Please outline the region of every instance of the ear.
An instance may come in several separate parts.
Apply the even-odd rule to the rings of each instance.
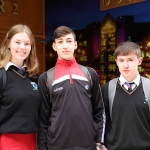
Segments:
[[[77,43],[77,41],[75,41],[75,48],[74,49],[76,50],[78,46]]]
[[[118,67],[117,60],[117,59],[115,59],[116,64]]]
[[[10,42],[8,45],[4,45],[7,46],[7,49],[10,49]]]
[[[56,50],[56,46],[55,42],[53,42],[52,47],[55,52]]]
[[[143,58],[141,56],[139,59],[138,65],[142,65],[141,64],[143,60]]]
[[[7,47],[8,50],[10,50],[10,43]]]

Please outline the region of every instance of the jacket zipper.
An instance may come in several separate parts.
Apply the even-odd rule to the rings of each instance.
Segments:
[[[70,80],[70,84],[74,84],[73,83],[71,72],[69,66],[69,61],[67,61],[67,62],[69,73]]]

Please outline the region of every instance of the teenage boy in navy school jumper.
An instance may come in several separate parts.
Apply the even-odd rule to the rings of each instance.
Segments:
[[[118,67],[121,74],[117,82],[115,95],[112,104],[109,103],[108,94],[108,87],[109,83],[106,83],[102,88],[102,92],[105,108],[107,118],[109,127],[106,134],[105,146],[110,150],[150,150],[150,114],[148,104],[145,99],[145,95],[143,91],[143,84],[141,80],[141,77],[138,71],[138,66],[141,65],[142,61],[140,46],[135,43],[131,42],[123,42],[115,49],[114,55],[116,59],[116,63]],[[112,110],[109,108],[112,107]]]
[[[73,31],[69,28],[65,26],[59,26],[54,32],[53,38],[54,40],[53,45],[53,49],[58,53],[58,58],[55,66],[54,77],[52,85],[52,98],[50,101],[50,95],[48,87],[47,73],[46,72],[41,75],[39,79],[39,88],[43,97],[43,99],[40,114],[40,128],[38,136],[38,150],[95,150],[108,150],[100,144],[103,140],[104,126],[104,108],[102,100],[98,78],[96,72],[92,68],[88,68],[91,75],[93,84],[92,83],[92,88],[84,74],[79,67],[74,57],[74,52],[77,47],[76,37]]]

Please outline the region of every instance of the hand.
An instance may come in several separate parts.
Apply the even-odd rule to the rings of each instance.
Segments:
[[[96,147],[98,149],[96,150],[100,150],[100,148]]]
[[[104,147],[100,150],[109,150],[105,147]],[[101,149],[97,147],[97,150],[99,150]]]
[[[101,149],[103,150],[109,150],[105,147],[103,148]]]

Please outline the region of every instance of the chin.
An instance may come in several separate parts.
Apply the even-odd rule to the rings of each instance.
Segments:
[[[24,61],[26,58],[18,58],[18,60],[20,60]]]
[[[67,60],[71,60],[73,58],[69,57],[66,57],[63,59]]]

